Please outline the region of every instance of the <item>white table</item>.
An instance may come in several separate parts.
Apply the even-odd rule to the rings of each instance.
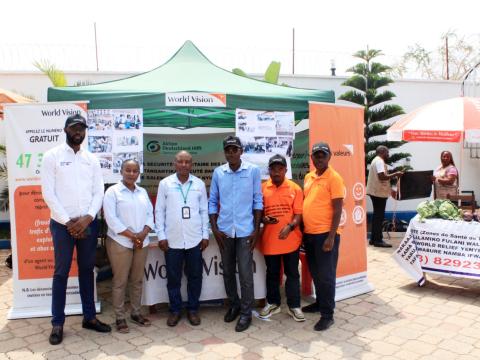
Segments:
[[[393,256],[399,265],[421,286],[425,283],[424,273],[432,273],[443,275],[479,279],[480,275],[480,222],[453,221],[438,219],[428,219],[420,223],[418,215],[409,222],[410,223],[404,238]]]

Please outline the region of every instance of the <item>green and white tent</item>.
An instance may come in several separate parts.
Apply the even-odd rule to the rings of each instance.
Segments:
[[[111,109],[142,108],[145,127],[173,127],[177,128],[208,127],[233,128],[235,121],[235,108],[270,111],[294,111],[296,120],[308,118],[308,102],[313,101],[334,103],[335,99],[333,91],[311,90],[277,85],[236,75],[213,64],[205,57],[191,41],[187,41],[166,63],[157,68],[142,74],[114,81],[85,86],[53,87],[48,89],[48,101],[72,101],[89,100],[89,109]],[[166,93],[194,92],[216,94],[224,94],[226,98],[226,107],[184,107],[166,106]]]

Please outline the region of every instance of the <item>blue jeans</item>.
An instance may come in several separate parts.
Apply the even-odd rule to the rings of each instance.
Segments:
[[[340,236],[336,235],[333,249],[328,252],[323,251],[322,247],[329,233],[324,233],[320,234],[304,234],[303,240],[309,268],[315,287],[316,299],[322,318],[333,319],[335,304],[336,276],[336,271],[338,259]]]
[[[181,284],[184,266],[187,279],[187,289],[188,301],[186,307],[188,311],[197,312],[199,307],[199,299],[202,287],[202,274],[203,270],[202,263],[202,253],[199,245],[189,249],[176,249],[170,248],[165,252],[165,256],[167,273],[167,287],[169,298],[171,313],[179,313],[182,307]]]
[[[94,300],[94,275],[93,271],[95,259],[95,253],[97,244],[98,226],[97,220],[94,220],[89,226],[87,230],[88,236],[84,239],[76,240],[67,232],[67,227],[51,219],[50,226],[54,248],[55,267],[54,271],[52,287],[52,320],[51,322],[53,326],[63,325],[65,320],[65,310],[67,283],[72,261],[74,247],[76,247],[77,253],[78,277],[83,316],[86,321],[93,320],[96,316],[96,312]]]

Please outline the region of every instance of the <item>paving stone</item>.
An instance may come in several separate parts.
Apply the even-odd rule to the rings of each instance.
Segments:
[[[392,355],[399,351],[401,347],[381,341],[374,341],[369,344],[371,351],[372,351],[378,354],[386,356],[387,355]]]
[[[116,341],[110,343],[106,345],[101,346],[100,349],[104,352],[109,355],[116,355],[129,351],[133,350],[136,348],[134,346],[127,342],[122,342]]]

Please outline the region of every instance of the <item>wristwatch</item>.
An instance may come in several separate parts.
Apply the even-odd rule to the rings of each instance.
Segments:
[[[288,225],[290,229],[291,232],[295,227],[296,225],[293,223],[288,223]]]

